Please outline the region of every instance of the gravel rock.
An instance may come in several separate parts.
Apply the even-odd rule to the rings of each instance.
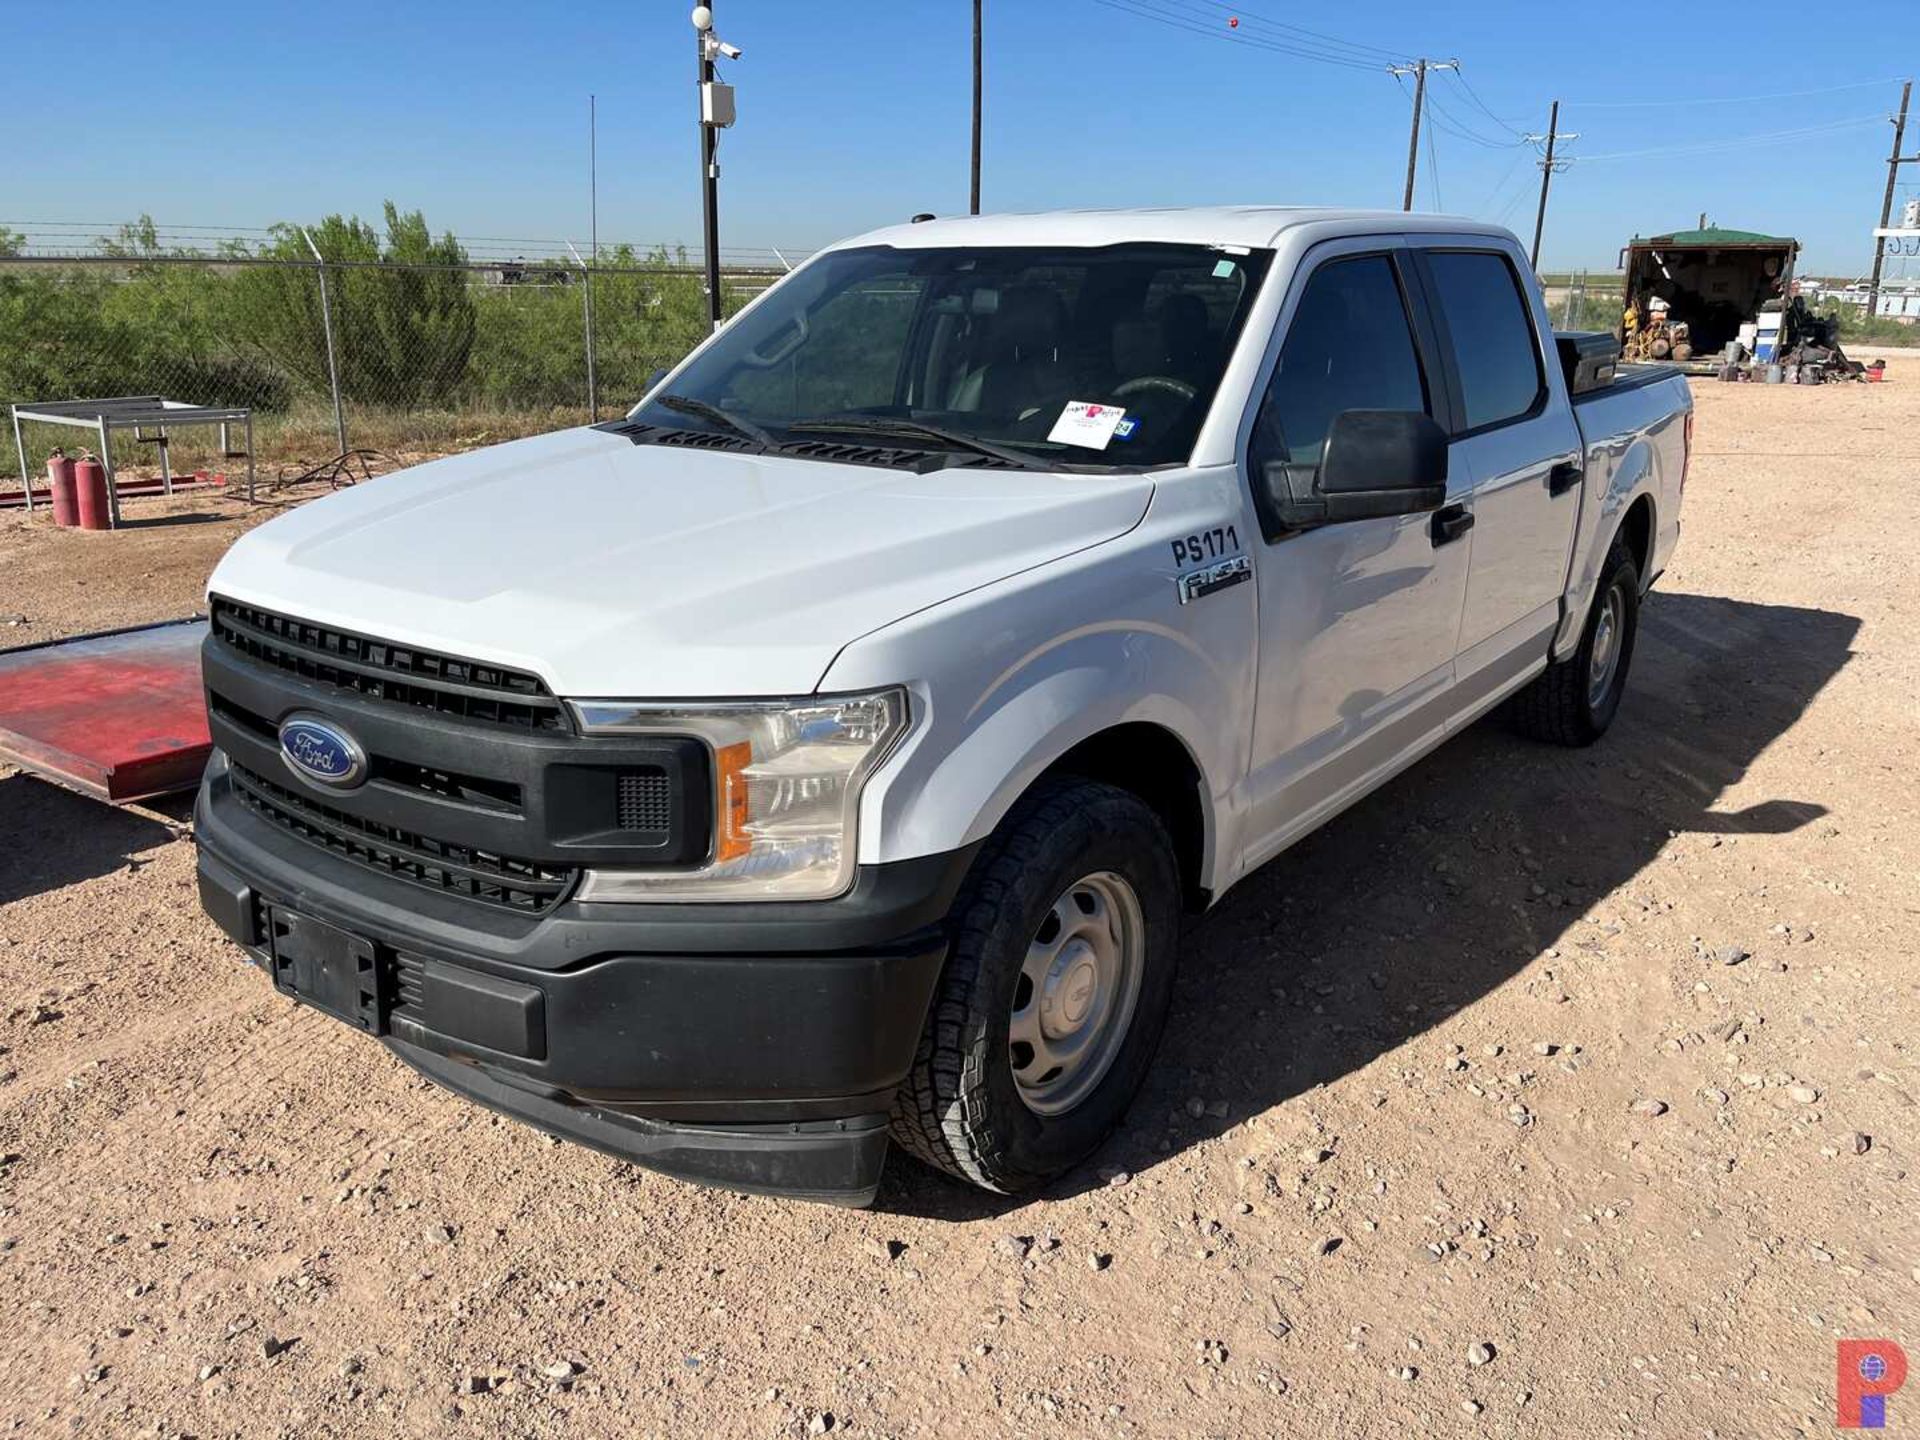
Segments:
[[[1865,1155],[1871,1147],[1872,1141],[1871,1136],[1863,1132],[1855,1132],[1852,1137],[1853,1152],[1857,1155]]]
[[[1652,1117],[1656,1117],[1667,1113],[1669,1106],[1665,1101],[1651,1098],[1642,1098],[1634,1101],[1630,1108],[1633,1113]]]
[[[1815,1087],[1803,1084],[1796,1084],[1788,1087],[1786,1092],[1791,1099],[1800,1104],[1806,1105],[1815,1103],[1819,1099],[1820,1093]]]
[[[1738,965],[1750,957],[1750,953],[1742,947],[1736,944],[1721,946],[1716,953],[1716,957],[1720,964],[1727,966]]]
[[[1477,1342],[1469,1347],[1467,1351],[1467,1358],[1470,1364],[1477,1367],[1487,1365],[1494,1357],[1496,1352],[1491,1344],[1484,1342]]]
[[[1088,1267],[1095,1271],[1101,1271],[1106,1269],[1111,1265],[1113,1257],[1110,1253],[1098,1252],[1088,1253],[1087,1260]]]

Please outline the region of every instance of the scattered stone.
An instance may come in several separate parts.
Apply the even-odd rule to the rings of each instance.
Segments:
[[[867,1250],[878,1259],[889,1262],[897,1261],[906,1251],[908,1247],[906,1243],[897,1239],[890,1238],[885,1240],[871,1239],[867,1242]]]
[[[1113,1256],[1109,1253],[1099,1252],[1088,1253],[1087,1260],[1089,1268],[1095,1271],[1103,1271],[1111,1265]]]
[[[1855,1132],[1852,1137],[1853,1152],[1857,1155],[1864,1155],[1870,1150],[1872,1142],[1871,1136],[1863,1132]]]
[[[1480,1414],[1483,1408],[1480,1402],[1472,1399],[1466,1399],[1461,1402],[1461,1408],[1467,1415],[1472,1416]]]
[[[1802,1084],[1788,1086],[1787,1091],[1789,1098],[1800,1104],[1814,1104],[1819,1098],[1819,1091],[1813,1086]]]
[[[1526,1105],[1516,1103],[1510,1107],[1507,1113],[1509,1119],[1516,1127],[1525,1128],[1532,1124],[1534,1117]]]
[[[260,1351],[263,1359],[272,1360],[285,1353],[297,1344],[297,1339],[289,1339],[283,1340],[272,1335],[267,1335],[261,1340]]]
[[[1550,1057],[1558,1053],[1560,1047],[1553,1042],[1543,1040],[1534,1042],[1532,1049],[1538,1055],[1544,1057]]]
[[[1131,1173],[1124,1169],[1116,1168],[1108,1168],[1101,1172],[1102,1177],[1109,1188],[1118,1188],[1127,1185],[1132,1179]]]
[[[1477,1342],[1469,1347],[1467,1351],[1467,1358],[1470,1364],[1477,1367],[1487,1365],[1495,1356],[1494,1346],[1485,1342]]]
[[[1225,1363],[1229,1355],[1227,1348],[1221,1341],[1196,1341],[1196,1350],[1199,1363],[1203,1365],[1221,1366]]]
[[[1749,952],[1738,945],[1727,945],[1719,948],[1715,956],[1721,964],[1727,966],[1735,966],[1750,958]]]
[[[1308,1165],[1317,1165],[1325,1162],[1333,1158],[1333,1152],[1329,1150],[1315,1146],[1311,1146],[1302,1150],[1299,1154],[1299,1158],[1302,1163]]]
[[[560,1360],[539,1366],[541,1374],[550,1381],[563,1385],[570,1384],[581,1368],[568,1360]]]
[[[822,1411],[815,1414],[808,1423],[808,1433],[814,1435],[820,1435],[828,1433],[835,1427],[836,1421],[834,1416],[829,1412]]]
[[[462,1388],[467,1395],[479,1395],[488,1393],[494,1388],[494,1381],[492,1376],[483,1374],[475,1374],[467,1376]]]
[[[1322,1257],[1331,1256],[1340,1248],[1343,1242],[1340,1236],[1329,1236],[1319,1241],[1316,1247],[1316,1254]]]
[[[1394,1375],[1399,1379],[1406,1382],[1412,1382],[1418,1378],[1419,1372],[1417,1368],[1412,1366],[1401,1366],[1394,1370]]]
[[[1654,1117],[1667,1113],[1669,1107],[1665,1101],[1651,1098],[1642,1098],[1633,1102],[1630,1108],[1633,1113]]]
[[[1702,1092],[1703,1097],[1710,1103],[1716,1106],[1723,1106],[1729,1103],[1730,1097],[1726,1091],[1716,1088],[1708,1088]]]
[[[198,1371],[198,1379],[203,1383],[215,1377],[220,1371],[220,1365],[210,1363],[200,1367]]]
[[[996,1249],[1014,1259],[1025,1260],[1034,1243],[1033,1236],[1017,1235],[1004,1235],[997,1238],[995,1242]]]
[[[1207,1111],[1207,1104],[1203,1098],[1197,1096],[1188,1098],[1185,1105],[1187,1115],[1195,1119],[1203,1118]]]
[[[1497,1057],[1503,1053],[1503,1047],[1496,1043],[1490,1043],[1482,1047],[1482,1051],[1483,1055],[1489,1058],[1493,1058]]]
[[[452,1226],[445,1224],[437,1224],[427,1228],[425,1232],[425,1239],[428,1244],[437,1246],[449,1244],[454,1240],[456,1232]]]

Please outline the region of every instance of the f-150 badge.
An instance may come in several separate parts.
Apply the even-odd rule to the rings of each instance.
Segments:
[[[1177,577],[1179,601],[1184,605],[1251,578],[1251,560],[1245,553],[1231,556],[1195,570],[1185,572]]]

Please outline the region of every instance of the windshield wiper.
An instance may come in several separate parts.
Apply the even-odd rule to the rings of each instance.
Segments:
[[[969,450],[1023,469],[1048,470],[1054,468],[1046,460],[932,424],[904,417],[896,418],[854,418],[835,420],[826,419],[801,421],[785,426],[790,434],[841,433],[865,435],[890,435],[898,438],[929,440],[952,448]]]
[[[667,394],[659,397],[655,403],[677,412],[702,417],[720,425],[736,434],[768,448],[776,448],[777,442],[764,430],[750,422],[733,415],[714,404],[694,397],[677,394]]]

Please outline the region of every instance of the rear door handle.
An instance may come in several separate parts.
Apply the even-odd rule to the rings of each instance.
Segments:
[[[1548,487],[1550,495],[1557,496],[1579,486],[1584,477],[1584,471],[1580,463],[1569,461],[1556,463],[1550,470],[1548,478]]]
[[[1450,504],[1433,513],[1431,525],[1432,543],[1436,548],[1458,539],[1473,527],[1476,517],[1462,504]]]

